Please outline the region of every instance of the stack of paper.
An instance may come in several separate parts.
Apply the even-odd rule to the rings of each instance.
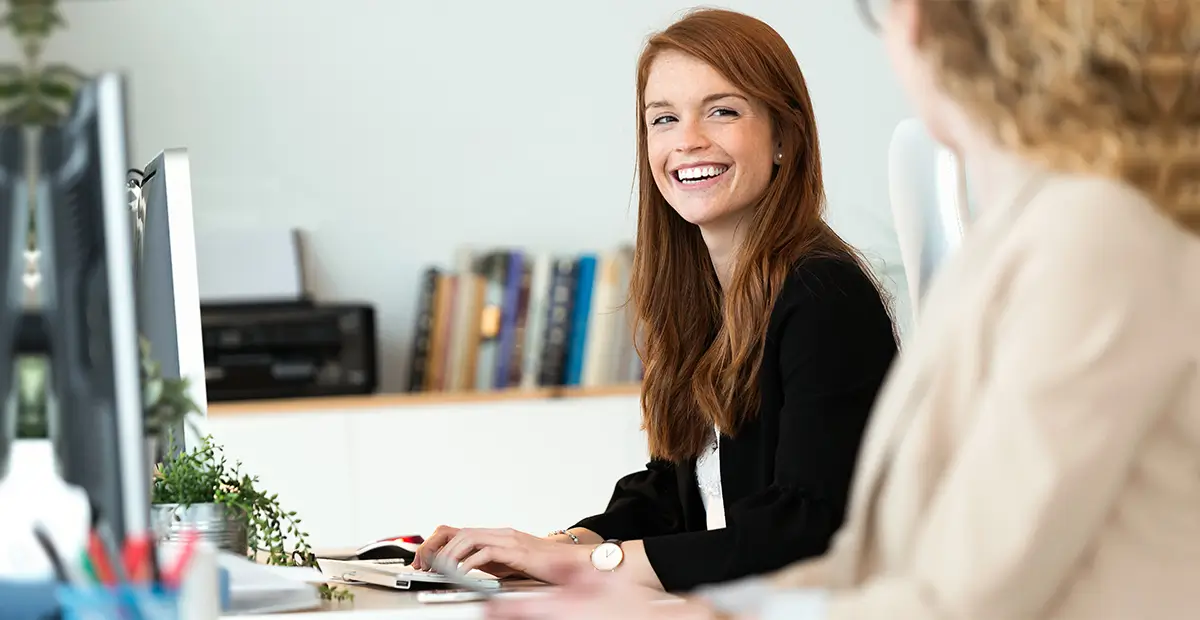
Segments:
[[[254,563],[239,555],[222,552],[219,559],[219,565],[228,572],[230,588],[230,608],[224,611],[224,615],[261,614],[314,609],[322,604],[316,584],[325,583],[326,578],[315,568],[273,566]]]

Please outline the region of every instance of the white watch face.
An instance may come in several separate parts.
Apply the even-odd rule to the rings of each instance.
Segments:
[[[610,542],[606,542],[597,546],[593,551],[591,555],[591,560],[593,565],[597,570],[606,571],[613,571],[620,564],[623,558],[623,551],[619,545]]]

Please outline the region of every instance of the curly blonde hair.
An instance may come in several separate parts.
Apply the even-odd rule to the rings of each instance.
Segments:
[[[1200,232],[1200,0],[919,0],[919,47],[931,63],[941,87],[983,125],[992,129],[998,142],[1064,171],[1097,174],[1119,178],[1142,190],[1169,216],[1193,232]]]

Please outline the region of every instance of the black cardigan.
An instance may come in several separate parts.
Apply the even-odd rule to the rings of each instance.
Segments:
[[[653,459],[645,469],[619,479],[606,511],[581,521],[573,527],[587,528],[606,539],[642,540],[651,565],[666,591],[686,591],[700,585],[768,572],[800,559],[823,554],[843,520],[856,458],[873,402],[897,351],[893,325],[878,291],[858,266],[844,259],[814,258],[802,262],[787,279],[770,316],[759,380],[761,396],[759,414],[743,425],[735,437],[721,436],[719,450],[726,528],[709,531],[695,475],[695,459],[680,465]]]

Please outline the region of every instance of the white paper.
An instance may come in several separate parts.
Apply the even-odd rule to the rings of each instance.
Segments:
[[[219,556],[219,565],[228,572],[230,587],[230,609],[225,613],[230,614],[269,613],[317,608],[321,605],[319,591],[314,584],[324,583],[325,578],[314,568],[273,566],[254,563],[240,555],[224,552]]]

